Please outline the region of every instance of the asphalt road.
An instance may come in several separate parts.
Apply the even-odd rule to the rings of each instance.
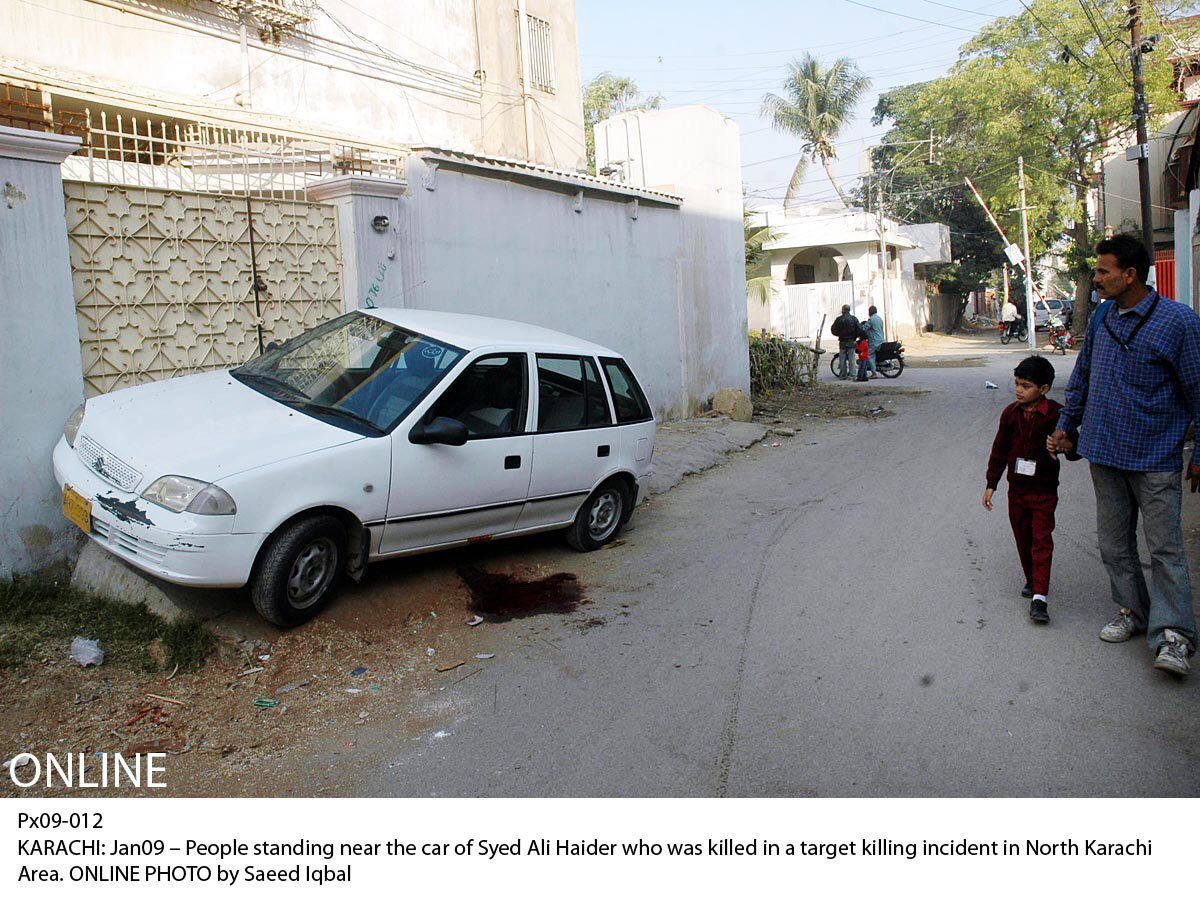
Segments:
[[[383,723],[359,739],[353,785],[360,796],[1193,796],[1200,794],[1200,675],[1181,683],[1151,668],[1152,655],[1142,639],[1111,646],[1096,636],[1114,610],[1095,546],[1094,505],[1086,463],[1064,464],[1048,627],[1030,624],[1002,490],[991,514],[980,506],[985,461],[1000,411],[1011,399],[1011,370],[1023,351],[998,347],[990,336],[960,349],[988,355],[985,366],[909,368],[895,385],[928,387],[929,395],[894,397],[894,418],[812,424],[778,448],[756,449],[685,483],[635,516],[626,546],[563,562],[578,571],[602,625],[580,633],[562,616],[542,616],[507,625],[521,638],[477,676],[437,691],[422,707],[439,709],[440,730],[415,736]],[[1185,525],[1200,526],[1200,500],[1185,494]],[[1061,391],[1075,357],[1054,357]]]

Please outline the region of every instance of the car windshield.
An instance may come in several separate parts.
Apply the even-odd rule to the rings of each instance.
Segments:
[[[311,416],[361,433],[378,436],[388,432],[428,393],[461,357],[465,351],[359,311],[350,313],[305,332],[232,371],[233,376],[252,389]]]

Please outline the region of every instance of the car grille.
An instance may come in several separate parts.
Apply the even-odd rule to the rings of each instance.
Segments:
[[[141,479],[142,475],[85,435],[81,435],[77,440],[76,449],[80,459],[94,472],[123,490],[130,491],[136,488]]]
[[[161,567],[168,552],[166,548],[137,537],[124,531],[115,525],[93,516],[92,521],[93,534],[118,551],[125,554],[138,561]]]

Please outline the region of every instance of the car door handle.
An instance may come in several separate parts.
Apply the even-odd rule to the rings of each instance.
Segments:
[[[610,445],[600,445],[597,449],[597,454],[598,458],[607,458],[610,454]]]
[[[506,456],[504,463],[504,467],[507,471],[521,468],[521,456],[517,455]]]

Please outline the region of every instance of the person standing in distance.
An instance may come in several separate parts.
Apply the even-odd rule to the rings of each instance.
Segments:
[[[860,322],[851,312],[851,305],[843,304],[841,308],[841,314],[833,322],[830,329],[834,336],[839,339],[839,351],[838,374],[840,379],[845,380],[852,377],[852,363],[856,361],[856,342],[862,333],[862,328]]]
[[[863,324],[867,337],[869,347],[868,368],[870,378],[875,378],[879,376],[876,371],[876,350],[885,340],[885,332],[883,320],[878,314],[876,306],[872,305],[868,310],[869,317]]]
[[[1200,317],[1188,307],[1147,288],[1150,254],[1136,237],[1122,234],[1099,242],[1093,282],[1105,302],[1096,309],[1066,391],[1057,427],[1046,443],[1051,452],[1069,452],[1073,446],[1066,432],[1079,428],[1078,453],[1089,461],[1096,498],[1099,547],[1119,614],[1100,630],[1104,642],[1123,642],[1144,631],[1156,656],[1153,667],[1180,676],[1187,675],[1198,637],[1181,523],[1183,444],[1188,425],[1200,415]],[[1149,587],[1144,577],[1135,540],[1139,515],[1152,564]],[[1200,489],[1200,461],[1195,450],[1185,473],[1192,493]]]

